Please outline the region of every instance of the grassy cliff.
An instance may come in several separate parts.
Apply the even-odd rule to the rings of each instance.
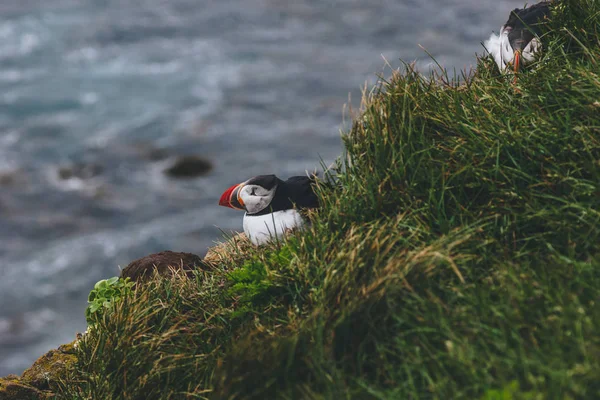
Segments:
[[[434,78],[420,76],[409,66],[367,93],[351,130],[343,135],[345,151],[334,172],[318,188],[323,207],[311,215],[312,228],[293,235],[285,242],[255,249],[232,240],[206,270],[167,279],[156,278],[136,288],[79,343],[77,366],[57,390],[58,398],[79,399],[345,399],[485,398],[490,399],[600,398],[600,1],[570,0],[558,5],[544,35],[545,53],[514,85],[510,76],[501,76],[490,59],[479,60],[476,72],[459,82],[441,72]]]

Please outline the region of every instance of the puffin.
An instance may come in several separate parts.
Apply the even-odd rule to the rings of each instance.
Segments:
[[[511,12],[508,20],[501,28],[499,35],[493,33],[487,41],[485,41],[484,46],[493,57],[501,72],[505,72],[512,66],[515,76],[522,67],[534,61],[537,55],[542,49],[542,44],[539,38],[541,24],[550,17],[551,12],[550,7],[553,1],[544,1],[522,9],[516,8]]]
[[[294,176],[284,181],[273,175],[259,175],[232,186],[225,191],[220,198],[218,205],[245,211],[243,222],[243,228],[246,235],[255,246],[262,245],[271,241],[281,239],[287,230],[292,229],[303,228],[306,223],[301,211],[319,207],[318,198],[313,189],[313,185],[316,181],[315,177],[307,176]]]

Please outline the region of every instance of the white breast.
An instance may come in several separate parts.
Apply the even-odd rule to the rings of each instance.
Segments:
[[[258,216],[245,214],[243,221],[243,228],[245,233],[254,245],[261,245],[276,239],[282,239],[285,232],[288,229],[300,228],[304,226],[304,222],[302,216],[294,209],[278,211],[272,213]]]
[[[493,57],[500,70],[503,72],[506,70],[507,64],[513,61],[514,57],[514,51],[512,51],[508,37],[509,31],[503,28],[502,27],[499,35],[491,34],[490,38],[484,43],[484,46]]]

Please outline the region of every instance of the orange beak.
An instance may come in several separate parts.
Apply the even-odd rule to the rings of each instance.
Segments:
[[[517,75],[519,71],[520,67],[520,58],[521,54],[520,50],[516,50],[514,53],[514,75],[515,73],[514,83],[516,83],[517,79]]]
[[[243,201],[240,196],[240,190],[245,184],[241,183],[232,186],[224,192],[221,196],[218,205],[240,210],[245,210],[245,205]]]

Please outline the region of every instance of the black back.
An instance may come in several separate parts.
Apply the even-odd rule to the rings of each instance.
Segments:
[[[259,212],[251,215],[262,215],[277,211],[287,210],[292,208],[301,209],[315,208],[319,206],[318,198],[314,192],[312,186],[316,178],[304,176],[295,176],[290,178],[285,182],[277,178],[278,184],[274,197],[269,206]],[[250,183],[261,184],[253,179]]]
[[[319,207],[318,198],[314,192],[312,185],[317,181],[314,177],[300,176],[289,177],[285,184],[288,196],[297,208],[303,209],[306,208],[315,208]]]
[[[546,18],[550,16],[550,7],[551,1],[544,1],[523,9],[514,9],[511,13],[509,18],[504,27],[512,29],[508,35],[509,42],[513,50],[523,50],[535,36],[541,34],[541,24]]]

